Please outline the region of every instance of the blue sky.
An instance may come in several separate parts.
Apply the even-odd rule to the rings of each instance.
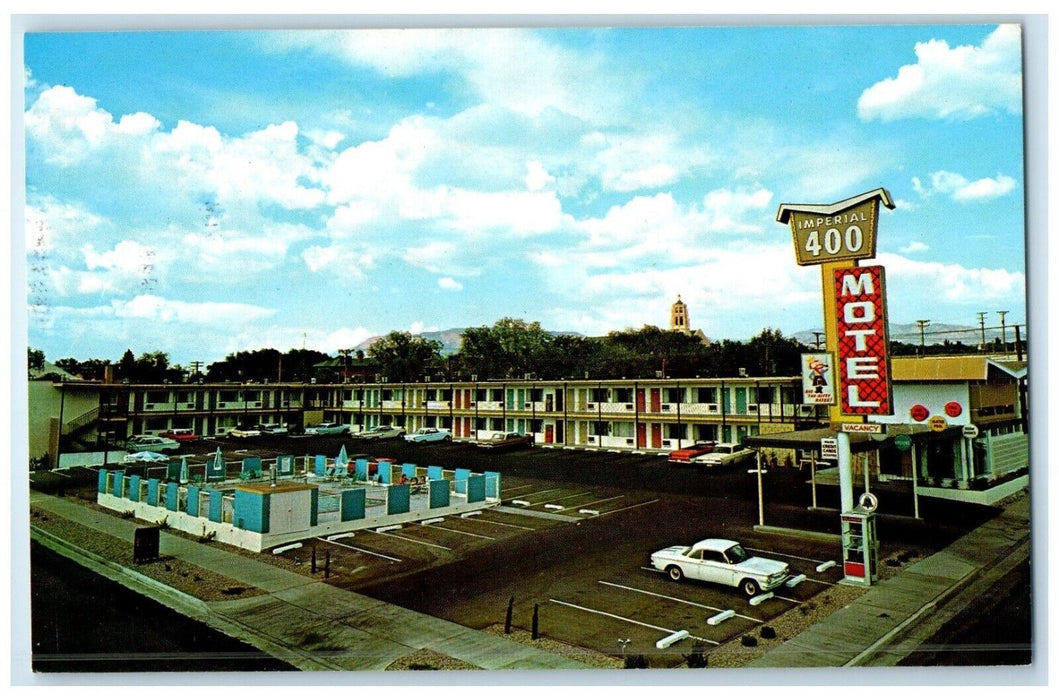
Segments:
[[[876,263],[886,266],[890,324],[920,320],[976,326],[978,311],[989,311],[988,324],[1026,322],[1025,241],[1021,37],[1017,24],[416,30],[50,33],[25,35],[26,268],[28,285],[28,342],[53,360],[166,350],[174,363],[212,362],[240,349],[308,347],[330,353],[392,330],[422,331],[491,324],[506,315],[589,335],[668,322],[668,309],[678,294],[689,304],[691,323],[712,338],[748,339],[767,326],[789,334],[822,327],[819,269],[796,266],[789,228],[775,221],[781,203],[831,203],[884,186],[898,205],[881,216]]]

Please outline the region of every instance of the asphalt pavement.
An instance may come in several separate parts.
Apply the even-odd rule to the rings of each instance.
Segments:
[[[261,596],[217,602],[201,601],[34,528],[33,538],[91,569],[251,645],[304,671],[379,671],[422,648],[433,650],[488,670],[569,670],[589,668],[578,661],[364,596],[212,546],[162,532],[159,553],[220,573],[266,592]],[[893,666],[916,650],[919,644],[981,591],[1030,558],[1030,498],[1025,495],[1011,500],[998,515],[946,547],[873,586],[850,605],[751,662],[752,667],[799,668]],[[131,542],[137,523],[89,508],[72,500],[31,491],[31,506]]]

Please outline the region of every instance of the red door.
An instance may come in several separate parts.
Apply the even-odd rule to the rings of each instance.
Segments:
[[[645,395],[645,390],[641,389],[638,389],[636,395],[636,410],[641,413],[645,411],[646,402]]]
[[[636,448],[640,448],[646,446],[647,436],[647,431],[645,423],[637,423],[637,431]]]
[[[545,433],[544,440],[546,444],[551,444],[554,439],[554,427],[551,425],[545,425]]]
[[[662,428],[660,424],[652,424],[651,445],[652,448],[660,448],[662,441]]]
[[[653,413],[657,413],[661,411],[661,398],[660,389],[651,389],[650,404],[650,411]]]

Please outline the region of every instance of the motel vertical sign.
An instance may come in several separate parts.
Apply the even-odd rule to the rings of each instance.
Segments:
[[[833,271],[836,305],[834,312],[836,321],[838,366],[841,412],[847,415],[892,415],[892,389],[890,381],[885,296],[885,275],[882,266],[840,268]]]
[[[819,404],[834,403],[831,412],[832,422],[840,422],[842,416],[891,415],[893,402],[889,368],[884,269],[880,266],[860,266],[859,260],[875,257],[878,219],[882,207],[895,208],[887,190],[880,188],[831,204],[782,204],[776,219],[790,226],[798,265],[819,265],[823,296],[826,351],[803,356],[803,402]],[[830,395],[809,383],[814,380],[822,387],[821,372],[812,370],[812,361],[822,365],[832,364],[835,375],[834,394]]]

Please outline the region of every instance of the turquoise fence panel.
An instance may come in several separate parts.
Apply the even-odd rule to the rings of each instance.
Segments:
[[[314,459],[314,474],[321,477],[326,476],[327,466],[327,460],[325,455],[316,455]]]
[[[410,512],[410,486],[407,484],[399,484],[397,485],[391,485],[387,490],[387,514],[390,515]]]
[[[319,490],[314,488],[310,493],[310,526],[315,526],[318,524],[319,506]]]
[[[293,455],[282,455],[277,457],[277,476],[284,477],[289,476],[293,476],[294,472],[294,464],[295,460]]]
[[[363,489],[349,489],[341,492],[341,516],[340,514],[341,521],[345,521],[361,519],[365,518],[366,508],[366,491]]]
[[[242,460],[241,478],[260,478],[262,475],[262,461],[260,457],[247,457]]]
[[[209,520],[220,523],[222,520],[223,492],[216,490],[209,491]]]
[[[171,481],[166,483],[166,496],[165,501],[167,510],[176,512],[178,509],[178,502],[179,488],[177,483]]]
[[[359,481],[368,481],[368,460],[364,458],[359,458],[355,460],[355,478]]]
[[[471,474],[471,470],[460,468],[455,469],[455,492],[459,494],[467,494],[467,481]]]
[[[114,496],[121,497],[124,495],[124,482],[125,480],[124,471],[114,471],[114,476],[112,484],[112,493]]]
[[[429,497],[429,508],[435,508],[446,507],[450,505],[450,494],[451,482],[443,479],[437,479],[428,481]]]
[[[181,474],[181,460],[177,459],[178,460],[170,460],[167,465],[167,471],[166,480],[172,482],[179,482]]]
[[[402,465],[401,470],[402,475],[408,479],[413,479],[416,475],[417,464],[406,463]]]
[[[131,475],[129,478],[129,486],[128,497],[130,501],[139,502],[140,498],[140,487],[141,477],[138,475]]]
[[[187,493],[186,512],[193,517],[199,517],[200,488],[197,486],[188,486]]]
[[[468,477],[467,484],[467,503],[481,502],[485,500],[485,477],[482,473]]]
[[[215,455],[207,456],[206,467],[206,482],[223,481],[226,477],[226,464],[224,459]]]
[[[392,482],[391,465],[388,461],[380,461],[378,464],[378,471],[379,479],[381,484],[389,484]]]
[[[100,469],[97,479],[97,493],[107,493],[107,480],[109,472],[104,469]]]
[[[486,482],[486,497],[489,498],[500,499],[501,481],[499,473],[487,471],[484,474]]]
[[[151,506],[157,506],[159,503],[159,480],[155,478],[150,478],[147,483],[147,504]]]
[[[443,468],[438,466],[428,466],[428,480],[439,480],[443,479]]]
[[[267,533],[269,529],[270,494],[265,494],[248,491],[236,490],[234,498],[233,520],[236,527],[259,533]]]

